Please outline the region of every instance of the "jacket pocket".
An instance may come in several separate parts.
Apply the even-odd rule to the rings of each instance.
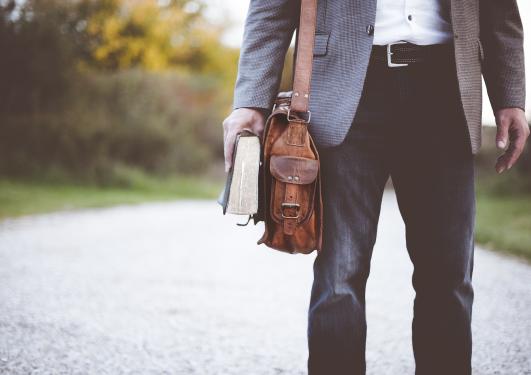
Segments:
[[[314,45],[313,56],[323,56],[327,54],[328,46],[329,39],[330,33],[322,32],[316,32],[315,36]]]

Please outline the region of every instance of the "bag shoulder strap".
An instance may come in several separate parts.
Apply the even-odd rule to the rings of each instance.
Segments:
[[[310,84],[312,72],[313,54],[316,24],[317,0],[300,0],[301,2],[299,25],[297,32],[297,42],[295,66],[295,71],[293,81],[293,91],[291,103],[291,111],[300,112],[307,112],[309,106]]]

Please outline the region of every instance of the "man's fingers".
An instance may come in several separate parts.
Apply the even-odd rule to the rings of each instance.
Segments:
[[[525,146],[526,137],[523,131],[519,130],[515,131],[514,135],[511,140],[509,156],[507,164],[507,168],[510,169],[515,163],[518,159],[522,153]]]
[[[504,172],[507,168],[507,165],[508,157],[507,153],[505,153],[503,154],[497,158],[497,161],[495,166],[496,172],[500,174],[500,173]]]
[[[527,139],[529,135],[529,126],[526,121],[524,111],[520,108],[515,108],[511,107],[497,110],[495,113],[497,129],[496,140],[496,144],[499,148],[506,149],[504,153],[498,158],[496,165],[496,171],[501,174],[504,170],[509,169],[514,165],[522,153]]]
[[[509,169],[513,166],[521,155],[525,146],[526,139],[526,135],[521,131],[515,131],[514,135],[511,136],[511,140],[508,148],[498,159],[496,165],[496,169],[498,173],[502,173],[504,170]]]
[[[505,149],[508,143],[508,136],[509,130],[510,120],[504,117],[500,117],[502,118],[497,119],[497,127],[496,142],[496,146],[500,149]]]
[[[234,144],[235,140],[234,141],[233,131],[231,125],[231,120],[232,119],[228,118],[223,121],[224,137],[224,156],[225,172],[229,171],[232,161],[232,156]]]
[[[231,166],[235,143],[237,134],[244,130],[247,130],[255,134],[260,137],[263,134],[264,122],[263,114],[258,109],[244,108],[237,108],[223,121],[224,135],[224,148],[225,170],[227,173]]]

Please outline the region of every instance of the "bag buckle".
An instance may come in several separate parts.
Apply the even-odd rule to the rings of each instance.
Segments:
[[[396,41],[398,42],[391,43],[387,45],[387,63],[388,67],[402,67],[410,65],[406,63],[393,63],[392,60],[393,51],[392,53],[391,48],[393,45],[400,44],[405,44],[408,42],[404,41]]]
[[[289,109],[288,107],[287,116],[288,121],[294,121],[303,122],[308,124],[310,122],[311,116],[311,111],[306,111],[305,114],[306,117],[301,117],[299,116],[305,112],[295,112],[298,114],[295,116],[293,115],[290,107]]]
[[[282,202],[281,205],[281,214],[283,218],[288,219],[295,219],[299,217],[299,212],[300,204],[296,203]],[[295,216],[285,215],[284,212],[284,208],[296,208],[297,215]]]

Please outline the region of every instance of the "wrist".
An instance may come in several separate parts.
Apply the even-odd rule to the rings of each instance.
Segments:
[[[496,115],[499,113],[516,110],[519,112],[520,112],[525,115],[525,108],[524,108],[520,106],[512,106],[508,105],[508,106],[499,107],[493,110],[494,114]]]

